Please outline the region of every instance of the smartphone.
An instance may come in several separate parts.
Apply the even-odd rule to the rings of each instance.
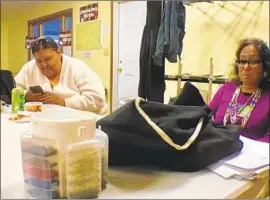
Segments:
[[[43,89],[39,86],[32,86],[31,88],[30,86],[30,91],[34,93],[43,93]]]

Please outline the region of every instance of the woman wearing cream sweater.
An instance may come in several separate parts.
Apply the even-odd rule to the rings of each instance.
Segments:
[[[55,104],[81,110],[91,111],[100,114],[107,112],[107,106],[105,100],[105,90],[101,80],[98,75],[94,72],[83,62],[79,60],[62,54],[57,51],[58,45],[51,37],[42,36],[36,40],[31,45],[31,49],[35,59],[25,64],[15,78],[16,84],[26,90],[25,100],[29,102],[34,101],[42,102],[46,104]],[[42,93],[32,93],[29,88],[33,86],[41,86],[44,92]]]

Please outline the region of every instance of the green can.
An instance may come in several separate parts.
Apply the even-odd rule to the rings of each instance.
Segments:
[[[24,94],[24,90],[19,88],[13,88],[12,91],[12,96],[11,100],[12,106],[12,111],[13,113],[17,113],[19,111],[23,111],[24,109],[25,98]]]

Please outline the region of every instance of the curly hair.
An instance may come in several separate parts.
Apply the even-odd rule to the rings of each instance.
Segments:
[[[260,58],[262,62],[263,72],[266,72],[267,75],[263,77],[263,78],[259,84],[259,87],[262,89],[270,89],[270,52],[269,47],[268,47],[266,42],[260,39],[256,38],[248,38],[241,40],[238,46],[236,53],[236,57],[237,61],[240,57],[240,54],[243,48],[249,45],[253,45],[257,50],[259,53]],[[230,74],[230,81],[236,82],[236,83],[240,85],[241,83],[239,76],[239,73],[238,68],[236,63],[235,63],[232,70]]]

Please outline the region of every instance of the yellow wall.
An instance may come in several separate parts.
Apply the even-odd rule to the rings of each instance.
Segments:
[[[109,32],[103,36],[103,49],[109,49],[109,51],[105,52],[101,49],[91,51],[91,58],[84,58],[83,54],[85,51],[76,50],[76,24],[80,23],[79,13],[80,7],[91,3],[91,1],[53,1],[47,2],[43,1],[38,3],[34,2],[5,2],[2,6],[2,10],[9,10],[9,15],[5,17],[2,17],[1,22],[5,20],[9,27],[8,31],[4,31],[4,37],[1,38],[1,49],[3,47],[9,55],[8,60],[3,60],[3,66],[8,64],[10,70],[15,73],[19,71],[22,66],[27,60],[28,56],[27,51],[25,48],[25,36],[27,36],[27,21],[51,14],[53,13],[71,8],[73,9],[73,56],[86,62],[94,71],[98,73],[107,89],[109,95],[110,75],[110,32]],[[102,22],[104,26],[110,27],[111,14],[109,1],[99,1],[99,18]],[[1,51],[1,57],[7,57],[7,53]],[[21,7],[20,12],[16,12],[12,12],[12,8],[18,11],[18,7]],[[2,45],[3,40],[5,40],[4,44]],[[110,28],[106,29],[110,31]],[[8,38],[6,37],[8,33]]]
[[[265,1],[261,2],[257,1],[229,1],[225,2],[219,1],[214,1],[214,3],[196,3],[191,6],[186,6],[187,19],[186,20],[186,34],[184,40],[184,46],[182,56],[182,62],[183,66],[182,73],[190,73],[196,75],[201,75],[209,73],[209,59],[213,56],[214,64],[214,75],[220,74],[226,76],[234,59],[234,54],[238,40],[244,37],[249,36],[259,37],[269,42],[269,2]],[[75,25],[79,23],[79,8],[92,2],[87,1],[52,1],[48,2],[34,3],[34,6],[28,7],[34,2],[20,2],[5,2],[4,7],[2,4],[2,10],[9,13],[8,17],[2,17],[1,22],[1,32],[2,36],[1,41],[1,67],[8,66],[13,72],[17,72],[27,60],[27,52],[24,47],[25,37],[27,34],[27,21],[33,19],[69,8],[73,8],[73,38],[76,38],[76,34]],[[99,74],[104,82],[105,86],[109,89],[110,81],[110,31],[104,37],[104,44],[103,49],[109,49],[109,56],[104,56],[104,50],[93,50],[91,59],[86,59],[82,56],[84,51],[79,51],[73,48],[73,56],[83,60],[95,71]],[[99,17],[103,22],[104,25],[110,27],[111,13],[109,1],[99,1]],[[166,81],[166,96],[176,96],[177,81]],[[170,63],[166,65],[166,74],[177,74],[178,66]],[[207,84],[195,84],[201,89],[207,89]],[[11,11],[12,5],[17,4],[17,11]],[[217,90],[217,85],[215,85],[213,93]],[[77,41],[73,40],[74,48]],[[5,5],[10,7],[5,10]],[[18,10],[22,10],[20,15]]]
[[[1,28],[0,26],[1,32],[1,63],[0,68],[3,69],[9,69],[8,56],[8,24],[6,20],[1,20]],[[2,17],[3,19],[3,14]]]
[[[234,56],[238,40],[244,37],[260,37],[269,43],[269,2],[267,1],[262,2],[256,1],[228,1],[225,3],[220,1],[216,1],[213,3],[197,3],[190,6],[186,6],[186,13],[187,17],[186,22],[186,34],[184,40],[184,45],[182,57],[183,71],[182,73],[190,73],[196,75],[203,75],[209,73],[210,57],[213,57],[214,67],[214,75],[218,75],[220,74],[226,76],[234,60]],[[177,87],[177,83],[173,81],[167,81],[167,87],[166,94],[170,96],[176,95]],[[177,64],[170,64],[172,63],[166,65],[166,74],[177,74]],[[203,89],[207,89],[207,84],[194,84]],[[247,5],[246,10],[242,9]],[[214,92],[215,92],[217,88],[216,84]],[[224,4],[224,8],[220,7]]]

